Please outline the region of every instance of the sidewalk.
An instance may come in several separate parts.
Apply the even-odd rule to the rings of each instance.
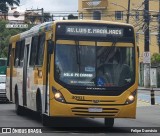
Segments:
[[[160,88],[156,88],[152,87],[154,88],[150,87],[150,88],[141,87],[139,85],[138,90],[145,90],[149,91],[152,90],[156,91],[160,91]]]
[[[146,101],[140,100],[138,98],[137,103],[137,107],[150,106],[152,105],[148,102],[144,102]]]
[[[145,102],[151,104],[151,90],[154,90],[153,94],[154,92],[155,104],[156,105],[160,105],[160,88],[155,88],[151,89],[153,88],[138,87],[138,100],[142,102]]]

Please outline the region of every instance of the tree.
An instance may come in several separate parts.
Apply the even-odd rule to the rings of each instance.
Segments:
[[[35,24],[38,22],[39,23],[44,23],[42,21],[42,15],[41,15],[38,13],[34,12],[34,9],[33,11],[29,11],[25,13],[25,23],[29,23],[32,24],[30,23]],[[43,15],[44,20],[43,21],[46,22],[52,21],[52,15],[51,17],[50,13],[45,12]]]
[[[154,64],[160,64],[160,53],[154,53],[151,58],[151,63]]]
[[[8,22],[4,20],[0,20],[0,57],[7,57],[8,48],[9,42],[10,37],[17,34],[27,30],[27,29],[22,29],[18,28],[20,29],[10,28],[10,29],[5,27]],[[31,27],[30,25],[28,29],[30,28]]]
[[[44,13],[44,22],[52,21],[52,15],[51,17],[50,13]]]
[[[75,15],[72,14],[68,15],[68,20],[77,19],[78,19],[78,16],[73,16]]]
[[[20,2],[20,0],[1,0],[0,3],[0,8],[1,12],[5,12],[4,13],[8,12],[9,8],[8,6],[13,6],[14,5],[19,6]]]

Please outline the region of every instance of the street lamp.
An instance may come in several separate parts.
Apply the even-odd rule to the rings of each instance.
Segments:
[[[128,0],[128,9],[125,7],[116,3],[112,3],[114,2],[110,3],[113,4],[113,5],[121,7],[127,11],[127,18],[126,23],[129,23],[130,11],[130,0]]]

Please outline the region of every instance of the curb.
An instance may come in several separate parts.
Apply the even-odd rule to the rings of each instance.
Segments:
[[[156,91],[160,91],[160,88],[139,88],[136,90],[145,90],[149,91],[153,90]]]

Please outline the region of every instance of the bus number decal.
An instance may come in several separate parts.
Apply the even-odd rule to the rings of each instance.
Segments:
[[[72,96],[72,99],[74,99],[78,101],[81,100],[79,101],[84,100],[84,96]]]

